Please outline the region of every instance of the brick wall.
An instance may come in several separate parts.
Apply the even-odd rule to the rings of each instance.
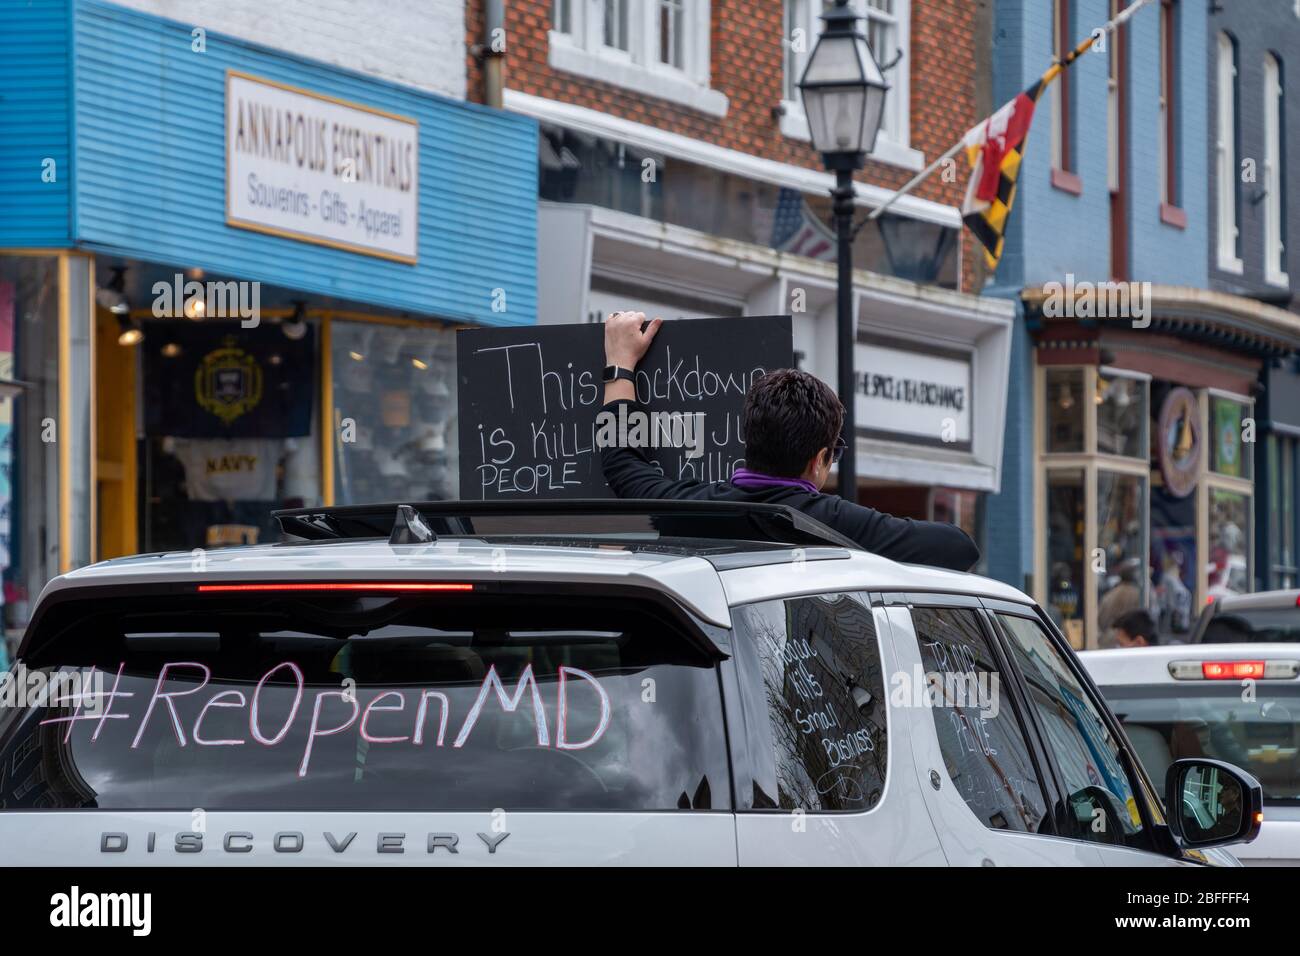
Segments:
[[[549,0],[507,0],[507,86],[511,89],[592,109],[771,160],[819,169],[822,163],[808,143],[782,135],[773,109],[781,103],[783,82],[782,7],[780,0],[712,0],[711,86],[729,97],[727,116],[718,119],[674,103],[647,98],[638,92],[554,70],[548,63]],[[912,0],[911,51],[911,146],[924,152],[927,163],[958,139],[976,121],[975,26],[978,4],[972,0]],[[937,174],[915,191],[917,196],[951,205],[960,204],[966,176],[961,162],[957,182],[945,183]],[[893,165],[871,163],[857,178],[886,187],[901,186],[913,173]],[[466,11],[467,46],[481,41],[483,0],[468,0]],[[468,97],[481,101],[483,76],[479,62],[472,55],[467,57]]]

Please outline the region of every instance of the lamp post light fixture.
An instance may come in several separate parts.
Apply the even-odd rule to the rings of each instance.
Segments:
[[[824,166],[836,175],[836,186],[831,192],[838,250],[837,310],[838,392],[845,411],[843,436],[847,446],[839,463],[838,484],[841,497],[857,502],[856,437],[853,360],[856,340],[853,304],[852,253],[854,202],[853,172],[863,166],[876,141],[889,88],[859,26],[860,16],[849,7],[849,0],[839,0],[821,16],[825,26],[814,47],[799,84],[813,147],[822,154]]]

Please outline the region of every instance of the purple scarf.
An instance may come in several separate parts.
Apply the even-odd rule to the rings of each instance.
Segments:
[[[810,494],[819,494],[818,490],[812,482],[801,478],[785,478],[770,476],[743,468],[735,469],[730,482],[737,487],[747,490],[780,487],[796,488],[805,491]]]

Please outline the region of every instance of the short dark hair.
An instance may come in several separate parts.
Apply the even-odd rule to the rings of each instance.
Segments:
[[[743,428],[746,445],[745,466],[755,471],[779,477],[800,477],[811,459],[824,448],[833,448],[842,428],[844,409],[835,392],[825,383],[811,374],[793,369],[781,369],[768,372],[752,384],[744,403]]]
[[[1155,645],[1159,643],[1157,635],[1155,622],[1151,614],[1143,609],[1136,609],[1120,616],[1113,623],[1113,627],[1124,631],[1131,637],[1143,637],[1148,644]]]

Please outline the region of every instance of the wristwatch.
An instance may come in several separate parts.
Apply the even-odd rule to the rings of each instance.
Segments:
[[[633,371],[616,365],[609,365],[604,368],[603,375],[603,383],[610,383],[619,380],[623,380],[635,382],[635,376]]]

